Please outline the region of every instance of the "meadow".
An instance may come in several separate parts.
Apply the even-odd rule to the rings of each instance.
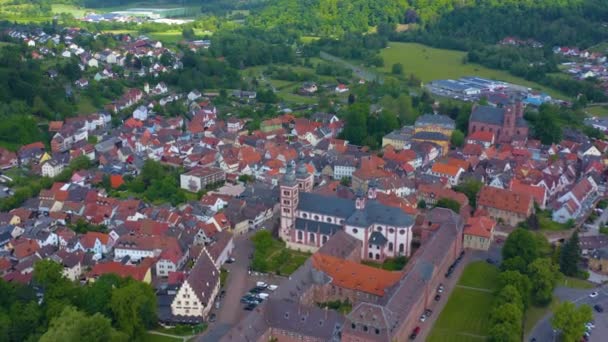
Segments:
[[[490,327],[489,316],[492,305],[497,284],[498,269],[494,266],[482,261],[470,263],[463,272],[458,284],[453,290],[447,303],[437,320],[427,340],[431,342],[454,342],[485,341]],[[463,316],[463,312],[468,313]]]
[[[381,55],[384,60],[384,66],[381,70],[387,73],[391,73],[392,65],[399,62],[403,65],[404,75],[413,74],[419,78],[425,83],[435,80],[442,79],[456,79],[465,76],[478,76],[490,79],[499,80],[525,86],[545,92],[554,97],[561,98],[568,98],[565,95],[558,91],[512,75],[505,71],[491,69],[476,64],[464,63],[466,53],[461,51],[434,48],[415,43],[390,42],[388,47],[381,51]]]

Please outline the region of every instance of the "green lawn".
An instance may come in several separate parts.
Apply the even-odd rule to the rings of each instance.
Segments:
[[[173,44],[177,43],[183,39],[182,34],[182,32],[178,30],[167,30],[169,31],[159,32],[154,32],[147,34],[151,39],[157,40],[163,43],[164,44]]]
[[[70,14],[75,18],[82,18],[88,12],[93,11],[91,10],[83,7],[65,4],[53,4],[52,3],[51,8],[52,13],[57,14],[65,13]]]
[[[285,243],[272,237],[268,231],[260,230],[252,238],[254,245],[254,251],[252,265],[252,270],[265,273],[274,273],[280,275],[289,275],[302,265],[310,256],[310,253],[302,252],[286,248]]]
[[[435,324],[427,340],[433,342],[455,342],[484,341],[489,331],[490,326],[489,318],[494,298],[493,292],[482,291],[460,287],[455,287],[446,305]],[[498,275],[498,269],[494,266],[488,264],[483,261],[468,264],[459,280],[458,285],[478,288],[493,291],[496,287],[496,279]]]
[[[176,338],[165,336],[148,333],[147,332],[144,336],[143,340],[147,342],[169,342],[182,341],[182,339],[180,338]]]
[[[608,116],[608,106],[595,106],[591,107],[588,107],[585,109],[587,113],[588,113],[593,116]]]
[[[390,73],[393,64],[400,63],[403,65],[405,75],[412,73],[426,83],[433,80],[444,79],[456,79],[465,76],[477,76],[509,82],[544,91],[552,96],[560,98],[568,98],[565,95],[557,91],[523,79],[512,75],[505,71],[490,69],[480,65],[474,64],[464,64],[463,60],[466,54],[465,52],[453,50],[438,49],[415,43],[410,43],[390,42],[388,48],[382,50],[381,54],[384,60],[384,64],[383,71]]]
[[[459,285],[492,290],[496,290],[497,286],[497,278],[499,274],[498,268],[484,261],[477,261],[469,264],[464,270],[460,279],[459,280],[458,285]]]
[[[591,289],[595,287],[595,286],[596,285],[589,281],[582,279],[571,277],[563,276],[558,282],[558,286],[562,286],[579,289]]]

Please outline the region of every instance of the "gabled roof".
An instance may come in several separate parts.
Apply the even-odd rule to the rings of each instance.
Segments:
[[[434,164],[433,165],[431,171],[435,173],[437,173],[453,177],[457,176],[458,174],[462,169],[460,166],[438,162]]]
[[[471,235],[485,238],[489,239],[492,235],[492,233],[496,225],[496,221],[489,217],[485,216],[478,216],[469,218],[465,226],[464,235]]]
[[[402,272],[392,272],[368,266],[352,261],[338,258],[325,254],[315,253],[312,257],[312,263],[315,268],[321,271],[330,277],[332,284],[338,287],[364,292],[378,296],[384,296],[390,288],[398,282],[402,275]]]
[[[479,193],[477,202],[479,206],[485,206],[494,208],[505,211],[512,212],[519,214],[528,215],[531,207],[533,199],[530,194],[523,193],[519,193],[509,190],[502,189],[486,186],[484,186]]]

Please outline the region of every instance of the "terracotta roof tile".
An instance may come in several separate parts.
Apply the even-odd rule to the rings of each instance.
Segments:
[[[491,238],[494,229],[496,225],[496,221],[489,217],[485,216],[478,216],[469,218],[465,226],[464,234],[468,235],[472,235],[487,238]]]
[[[323,254],[315,253],[312,258],[313,267],[323,272],[332,278],[332,283],[338,287],[355,290],[368,293],[379,296],[385,295],[389,289],[401,279],[402,272],[392,272],[360,264],[350,260],[346,260]]]
[[[490,207],[509,212],[526,215],[527,216],[530,212],[532,205],[533,197],[529,194],[519,193],[508,190],[485,186],[479,191],[477,205]]]

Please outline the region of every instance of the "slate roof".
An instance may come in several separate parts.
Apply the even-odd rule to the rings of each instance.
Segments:
[[[491,106],[485,106],[479,105],[481,106],[476,106],[473,110],[471,114],[470,121],[475,122],[480,122],[489,124],[502,126],[504,119],[504,110],[505,109]]]
[[[188,283],[193,290],[195,294],[203,305],[207,305],[214,298],[209,298],[220,279],[219,275],[219,271],[216,267],[213,261],[207,252],[203,250],[203,251],[198,258],[187,279]]]
[[[370,244],[375,245],[381,246],[385,245],[388,241],[386,237],[381,233],[377,231],[375,231],[370,235],[369,242]]]
[[[448,141],[450,138],[444,134],[437,132],[428,132],[424,131],[422,132],[418,132],[414,134],[413,139],[423,140],[444,141]]]
[[[351,200],[343,199],[332,196],[325,196],[313,193],[301,192],[299,196],[298,210],[307,211],[315,213],[340,217],[346,218],[351,215],[355,210],[355,203]]]
[[[296,218],[295,227],[298,230],[303,230],[309,232],[319,232],[325,235],[332,235],[343,228],[339,225],[336,225],[328,223],[298,218]]]
[[[364,209],[355,211],[353,215],[349,216],[346,220],[346,224],[359,227],[368,227],[374,224],[383,224],[398,227],[405,227],[413,225],[413,218],[404,212],[399,208],[392,207],[384,205],[374,200],[368,200]]]
[[[453,129],[455,128],[455,121],[449,117],[445,115],[429,114],[425,114],[416,119],[415,126],[417,127],[429,125],[438,125]]]

